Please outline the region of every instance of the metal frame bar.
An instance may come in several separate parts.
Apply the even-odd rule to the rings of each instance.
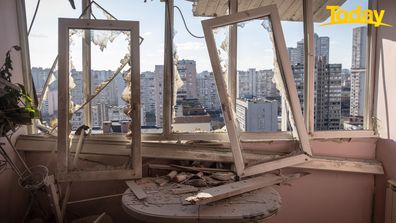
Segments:
[[[25,0],[16,0],[16,8],[18,28],[19,38],[19,42],[21,49],[21,58],[23,78],[23,82],[26,92],[34,99],[34,85],[31,72],[30,55],[29,47],[29,43],[27,29],[26,11],[25,4]],[[37,132],[33,125],[29,125],[27,128],[29,135]],[[34,103],[38,103],[35,100]]]
[[[84,32],[84,37],[82,40],[82,65],[83,87],[83,97],[84,101],[88,101],[91,97],[91,35],[90,31],[86,30]],[[92,127],[91,103],[89,102],[83,109],[83,120],[85,125]],[[90,6],[90,0],[82,0],[82,10],[87,9],[83,13],[81,17],[83,19],[91,19],[91,12],[92,10]]]
[[[231,99],[234,104],[233,106],[235,110],[236,108],[236,102],[237,94],[236,96],[237,82],[237,30],[238,30],[236,25],[231,25],[229,28],[229,42],[228,63],[228,92],[230,95]],[[233,14],[238,12],[238,0],[228,0],[229,10],[229,14]]]
[[[288,55],[278,12],[276,5],[272,5],[229,15],[206,20],[202,21],[204,33],[212,67],[216,82],[227,129],[233,155],[236,172],[238,176],[244,177],[261,173],[309,161],[309,157],[312,153],[310,146],[308,134],[305,127],[297,92],[296,86],[293,78],[290,64],[288,60]],[[254,166],[246,167],[244,161],[241,149],[240,139],[235,112],[233,108],[230,96],[227,92],[226,85],[222,72],[220,63],[220,59],[217,53],[214,35],[212,29],[250,20],[262,18],[267,16],[270,17],[272,26],[275,48],[278,62],[281,73],[286,94],[284,99],[288,100],[295,123],[295,127],[301,144],[301,148],[303,153],[281,159],[259,164]]]
[[[375,120],[373,120],[376,116],[376,110],[375,112],[376,102],[375,98],[376,92],[376,84],[377,78],[375,73],[376,61],[377,36],[377,28],[371,25],[368,25],[367,35],[368,43],[367,41],[366,62],[367,66],[366,67],[366,73],[365,84],[366,88],[365,97],[365,102],[363,128],[367,130],[375,130]],[[378,4],[377,0],[369,0],[369,9],[377,9],[377,4]]]
[[[57,177],[58,181],[81,181],[127,179],[140,178],[142,175],[141,136],[140,115],[140,63],[139,40],[139,22],[135,21],[105,20],[69,19],[59,18],[59,40],[58,45],[59,61],[58,65],[59,69],[59,83],[60,81],[58,98],[59,104],[59,118],[57,146],[58,150],[57,161]],[[70,98],[69,93],[69,29],[86,29],[109,30],[122,30],[131,32],[131,38],[130,42],[131,46],[130,52],[131,78],[132,83],[130,104],[132,111],[132,130],[133,136],[131,144],[132,169],[116,170],[111,170],[75,171],[69,170],[69,148],[70,140],[69,136],[70,132],[69,119],[71,114],[69,112],[69,102]]]
[[[304,47],[305,55],[304,72],[304,110],[305,124],[309,134],[314,132],[314,98],[315,66],[315,59],[314,38],[313,15],[313,0],[303,0],[303,6],[304,40]]]
[[[165,28],[164,45],[164,57],[163,88],[163,131],[162,135],[166,138],[172,134],[172,120],[173,98],[173,79],[174,75],[173,66],[173,35],[174,15],[173,0],[165,0]]]

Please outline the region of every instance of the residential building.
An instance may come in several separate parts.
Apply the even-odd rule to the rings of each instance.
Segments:
[[[342,69],[341,76],[342,93],[341,94],[341,116],[344,117],[349,117],[350,115],[350,105],[351,85],[351,74],[349,69]]]
[[[196,62],[193,60],[181,60],[177,62],[177,69],[180,75],[180,77],[184,84],[183,85],[179,90],[178,88],[178,93],[184,93],[186,94],[186,98],[197,98],[197,81],[196,77],[197,75],[196,66]]]
[[[366,25],[361,27],[353,28],[352,56],[351,79],[350,107],[350,116],[363,116],[364,109],[365,103],[364,94],[365,90],[366,68],[366,57],[367,35],[367,29]]]
[[[197,86],[198,98],[200,102],[205,108],[206,109],[212,111],[220,111],[221,109],[220,102],[214,77],[213,72],[203,71],[197,75]]]
[[[163,86],[164,70],[164,66],[162,65],[156,65],[155,67],[154,74],[155,90],[154,88],[155,100],[155,115],[156,119],[155,126],[159,128],[162,128],[163,120]]]
[[[315,32],[314,36],[315,42],[315,57],[321,57],[321,58],[325,57],[328,63],[329,60],[330,44],[330,38],[326,36],[318,36]]]
[[[292,66],[292,71],[294,79],[296,86],[299,99],[302,110],[304,107],[304,68],[304,64],[295,64],[293,65]]]
[[[140,85],[141,85],[140,89],[141,97],[141,125],[144,126],[155,126],[156,122],[156,100],[155,93],[156,89],[155,80],[155,74],[154,72],[146,71],[141,74],[141,81]]]
[[[275,84],[273,82],[273,76],[274,74],[272,70],[257,70],[253,68],[244,71],[238,71],[237,80],[237,98],[251,98],[255,97],[260,98],[280,98],[279,92],[276,88]]]
[[[240,128],[242,131],[251,132],[273,132],[278,130],[278,101],[274,100],[258,99],[236,99],[236,113]]]
[[[336,130],[340,129],[341,113],[341,74],[342,64],[328,64],[326,58],[327,57],[317,57],[316,64],[316,77],[315,88],[316,92],[315,103],[315,130]]]
[[[315,57],[326,57],[328,62],[329,58],[329,45],[330,41],[329,37],[325,36],[319,36],[315,32],[314,37]],[[299,41],[298,40],[296,48],[290,47],[288,48],[288,52],[289,58],[291,65],[302,64],[304,64],[305,59],[304,56],[304,41],[303,39]]]

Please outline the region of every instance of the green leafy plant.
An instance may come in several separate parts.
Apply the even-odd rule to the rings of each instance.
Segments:
[[[21,51],[19,46],[13,46],[6,54],[5,62],[0,69],[0,136],[3,136],[9,132],[10,130],[15,131],[15,128],[19,125],[25,125],[32,124],[32,119],[39,117],[39,111],[33,106],[32,99],[27,93],[23,85],[19,84],[16,85],[11,82],[12,73],[11,72],[13,69],[11,57],[11,50],[13,49],[17,51]]]

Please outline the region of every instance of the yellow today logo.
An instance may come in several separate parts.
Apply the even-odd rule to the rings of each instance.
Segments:
[[[387,26],[391,27],[392,25],[384,23],[382,23],[382,19],[383,19],[385,12],[385,10],[380,10],[379,12],[376,10],[370,10],[370,9],[362,11],[361,7],[359,5],[355,10],[351,10],[349,13],[347,10],[340,9],[340,6],[326,6],[326,9],[330,11],[330,22],[320,25],[322,26],[340,24],[370,24],[376,26],[374,27],[383,26]]]

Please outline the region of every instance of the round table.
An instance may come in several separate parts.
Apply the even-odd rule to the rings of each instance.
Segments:
[[[185,198],[193,195],[198,192],[175,195],[172,191],[172,189],[184,186],[174,183],[168,183],[162,187],[154,183],[154,178],[144,178],[137,182],[148,196],[143,200],[138,200],[136,196],[132,194],[130,189],[127,189],[122,197],[122,207],[127,213],[136,219],[146,222],[171,223],[210,222],[222,223],[260,222],[276,214],[281,204],[281,199],[279,193],[271,187],[263,188],[236,196],[204,205],[193,205],[185,203]],[[206,188],[199,188],[202,190]]]

